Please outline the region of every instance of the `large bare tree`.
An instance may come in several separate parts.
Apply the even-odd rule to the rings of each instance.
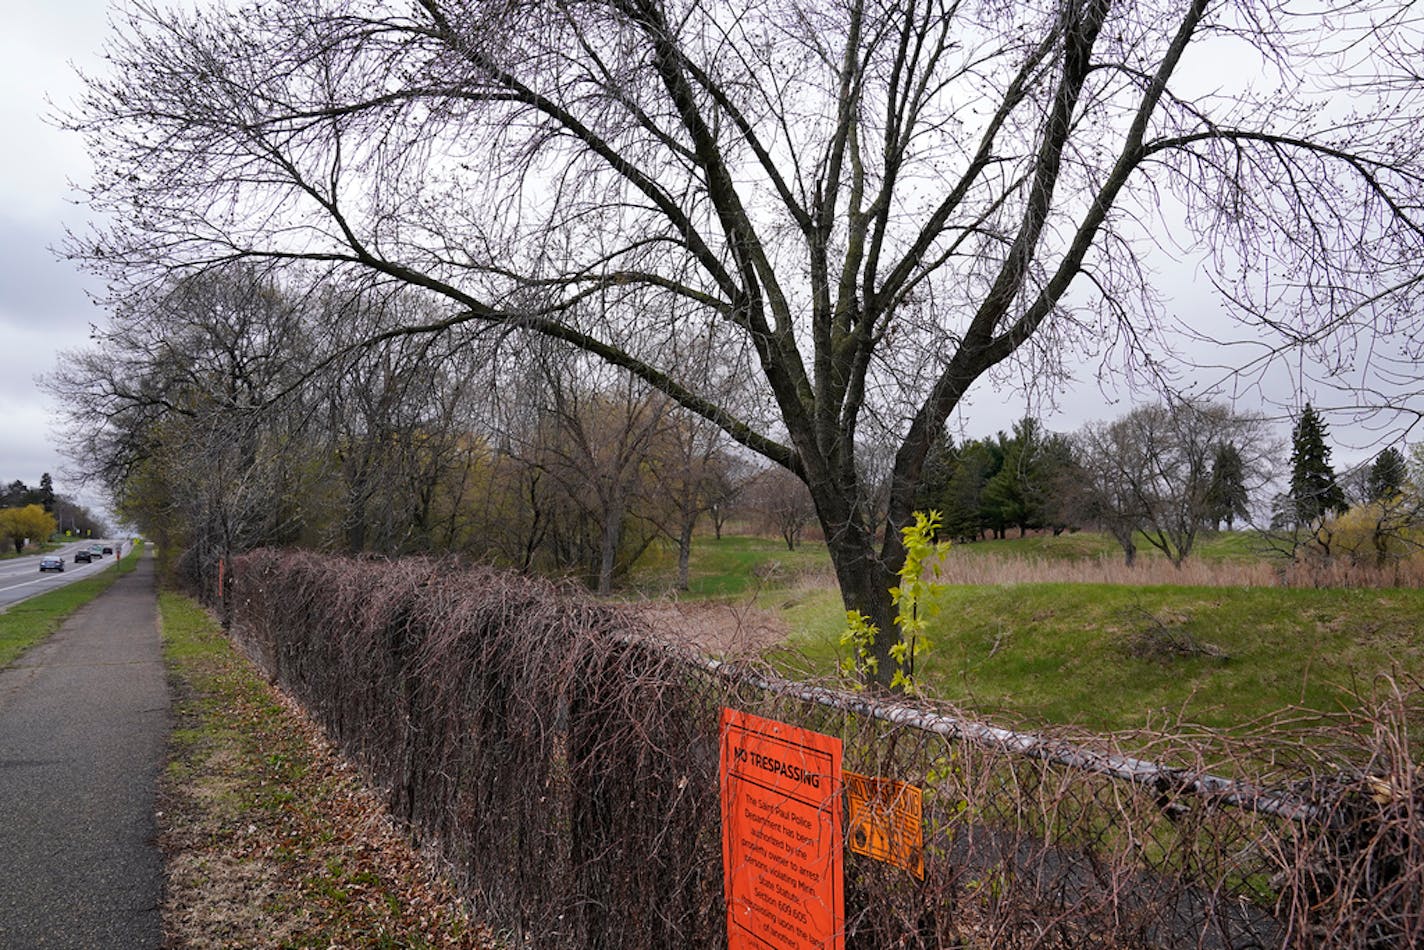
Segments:
[[[135,4],[70,123],[87,134],[98,171],[90,199],[109,225],[72,248],[122,282],[230,259],[261,259],[422,288],[445,304],[442,317],[395,332],[467,332],[474,327],[555,338],[626,370],[808,484],[846,602],[886,631],[875,645],[884,678],[895,633],[888,590],[903,559],[900,537],[931,440],[974,383],[1014,358],[1036,379],[1056,379],[1077,356],[1111,350],[1146,358],[1169,313],[1152,288],[1148,257],[1161,236],[1214,251],[1213,277],[1242,319],[1288,345],[1329,347],[1381,319],[1410,319],[1421,251],[1421,90],[1413,65],[1420,26],[1408,3],[1324,0],[1299,13],[1283,0],[1023,0],[738,0],[298,1],[170,12]],[[752,361],[769,419],[738,412],[681,371],[664,342],[692,326],[730,359]],[[857,445],[894,445],[889,504],[869,505]]]

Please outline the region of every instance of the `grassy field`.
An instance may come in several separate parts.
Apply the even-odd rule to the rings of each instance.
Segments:
[[[1326,711],[1353,704],[1379,674],[1424,675],[1424,591],[1408,589],[1308,589],[1258,585],[1271,575],[1248,534],[1208,538],[1196,559],[1181,573],[1150,557],[1132,573],[1122,573],[1115,544],[1103,536],[1080,533],[955,546],[953,552],[981,582],[947,584],[939,591],[930,633],[933,649],[922,657],[919,674],[925,693],[999,720],[1016,724],[1073,723],[1097,730],[1134,729],[1151,720],[1180,719],[1216,727],[1234,727],[1293,706]],[[769,657],[789,674],[831,676],[844,649],[838,644],[845,618],[822,545],[804,543],[792,560],[772,540],[730,537],[700,540],[694,548],[692,595],[750,598],[785,622],[789,641]],[[1126,578],[1149,578],[1153,583],[1065,582],[1053,579],[1101,562]],[[761,567],[767,558],[795,567],[778,574]],[[1259,586],[1231,585],[1235,571]],[[1213,586],[1185,582],[1210,572]]]
[[[1150,718],[1177,717],[1210,726],[1233,727],[1292,705],[1326,711],[1354,702],[1353,693],[1369,690],[1378,672],[1424,672],[1424,593],[1413,590],[1319,590],[1036,583],[999,586],[947,586],[936,599],[939,612],[931,623],[932,650],[921,659],[920,674],[927,693],[997,717],[1020,722],[1070,722],[1101,730],[1134,729]],[[794,635],[779,661],[793,672],[829,673],[841,652],[839,604],[803,602],[785,612]]]
[[[7,666],[26,650],[54,632],[71,614],[96,597],[114,583],[119,574],[133,570],[141,551],[139,546],[129,544],[129,551],[121,561],[96,574],[10,606],[0,616],[0,668]]]
[[[695,599],[744,597],[762,590],[787,587],[810,575],[829,575],[831,568],[825,545],[820,542],[803,542],[793,551],[782,540],[742,535],[726,535],[720,539],[709,537],[697,538],[693,545],[689,576],[689,590],[681,595]],[[639,593],[657,593],[672,587],[676,572],[676,548],[669,545],[652,551],[644,557],[630,583]]]

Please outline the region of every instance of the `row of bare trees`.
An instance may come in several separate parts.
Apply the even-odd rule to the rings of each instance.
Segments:
[[[1113,421],[1093,423],[1072,434],[1051,433],[1030,416],[993,438],[963,440],[958,446],[943,437],[932,452],[919,498],[920,507],[941,510],[943,532],[957,541],[1006,536],[1007,529],[1061,531],[1091,527],[1109,533],[1122,547],[1127,564],[1132,564],[1142,540],[1179,565],[1189,556],[1200,532],[1250,520],[1249,499],[1275,476],[1276,443],[1265,420],[1216,403],[1181,401],[1137,407]]]
[[[676,546],[679,586],[688,586],[690,553],[698,521],[708,517],[718,534],[734,511],[793,548],[818,515],[814,498],[792,471],[756,463],[713,423],[681,407],[661,391],[558,342],[514,347],[509,336],[462,332],[418,336],[388,329],[432,318],[416,295],[329,287],[297,294],[260,268],[219,267],[136,296],[93,349],[70,357],[48,383],[72,416],[73,453],[93,475],[118,489],[125,518],[184,552],[195,577],[207,577],[221,557],[266,544],[294,543],[352,552],[460,552],[525,571],[579,576],[605,594],[656,540]],[[1282,446],[1262,419],[1215,403],[1180,401],[1146,406],[1064,436],[1027,417],[993,439],[935,441],[914,503],[941,511],[945,533],[963,540],[1032,529],[1098,528],[1114,536],[1131,565],[1143,540],[1180,566],[1203,530],[1252,520],[1248,501],[1276,476]],[[871,504],[886,504],[892,481],[889,451],[861,455]],[[681,360],[702,360],[704,374],[734,388],[728,364],[709,348],[685,343]],[[335,342],[353,330],[382,342],[354,347]],[[1307,518],[1308,536],[1329,539],[1333,534]]]
[[[1114,537],[1130,567],[1143,543],[1179,566],[1191,555],[1202,532],[1250,526],[1261,553],[1276,553],[1291,562],[1340,560],[1381,569],[1424,550],[1424,447],[1415,446],[1412,464],[1398,446],[1387,446],[1373,459],[1335,476],[1323,419],[1308,403],[1296,419],[1287,443],[1262,416],[1237,411],[1222,403],[1181,400],[1136,407],[1115,420],[1091,423],[1072,434],[1047,433],[1036,419],[1026,418],[998,437],[954,442],[942,437],[930,454],[918,504],[942,512],[942,532],[957,541],[1004,536],[1008,528],[1048,530],[1095,528]]]
[[[515,351],[496,338],[394,334],[378,345],[350,348],[329,342],[359,322],[372,334],[384,323],[422,319],[407,294],[377,298],[325,288],[321,294],[295,295],[258,270],[244,267],[209,271],[146,293],[86,351],[69,355],[47,383],[70,413],[71,453],[90,474],[115,487],[123,517],[173,550],[184,550],[185,568],[195,580],[210,577],[219,558],[267,544],[295,543],[355,553],[459,552],[526,571],[580,576],[605,594],[655,540],[676,546],[679,584],[687,586],[690,551],[699,522],[709,518],[718,534],[733,515],[794,542],[815,516],[803,486],[783,472],[756,465],[718,429],[647,385],[563,346],[548,344]]]
[[[1134,562],[1140,538],[1179,566],[1190,555],[1200,534],[1225,522],[1228,527],[1251,516],[1247,498],[1277,475],[1278,443],[1261,417],[1236,413],[1224,405],[1183,403],[1140,407],[1111,422],[1087,426],[1082,432],[1079,475],[1068,490],[1088,520],[1110,533],[1121,546],[1128,565]]]

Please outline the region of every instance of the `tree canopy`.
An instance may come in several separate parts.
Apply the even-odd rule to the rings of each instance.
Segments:
[[[888,589],[905,557],[901,539],[933,439],[973,386],[1012,359],[1051,383],[1079,356],[1115,350],[1146,366],[1168,310],[1153,288],[1147,255],[1156,234],[1212,249],[1210,276],[1242,318],[1280,343],[1329,353],[1409,308],[1424,252],[1424,122],[1412,64],[1418,30],[1404,3],[1324,2],[1319,31],[1298,29],[1284,3],[1078,1],[782,4],[630,0],[388,4],[373,0],[300,0],[166,11],[134,4],[69,124],[86,134],[97,170],[89,201],[107,223],[72,246],[126,294],[178,272],[242,264],[280,269],[291,284],[343,280],[416,289],[431,300],[419,320],[373,329],[335,324],[321,344],[337,351],[408,334],[544,336],[622,368],[808,485],[846,602],[887,632],[874,647],[883,662],[896,638]],[[682,359],[689,336],[750,376],[752,397],[731,401]],[[1270,70],[1261,87],[1206,89],[1190,67],[1226,55]],[[894,465],[883,505],[866,483],[863,445],[889,446]],[[1346,113],[1323,106],[1340,85],[1371,108]],[[1183,217],[1162,226],[1166,194]]]
[[[1384,449],[1371,464],[1367,477],[1366,492],[1368,502],[1386,501],[1402,491],[1408,479],[1408,469],[1404,455],[1395,447],[1391,446]]]
[[[27,541],[32,542],[41,542],[49,539],[57,529],[55,519],[39,504],[30,504],[22,507],[0,508],[0,535],[12,544],[16,553],[22,552]]]
[[[1138,407],[1111,423],[1087,426],[1079,436],[1081,468],[1088,511],[1092,519],[1109,530],[1123,547],[1126,563],[1133,564],[1139,534],[1178,566],[1189,556],[1201,529],[1214,523],[1226,505],[1246,492],[1245,479],[1261,483],[1269,473],[1268,461],[1273,451],[1261,418],[1235,412],[1220,404],[1177,403]],[[1223,452],[1223,446],[1247,445],[1250,457],[1243,459],[1239,451]]]
[[[1217,447],[1213,461],[1206,500],[1208,516],[1214,526],[1223,520],[1230,531],[1238,519],[1244,521],[1249,518],[1249,488],[1246,482],[1246,467],[1240,451],[1233,442],[1223,442]]]

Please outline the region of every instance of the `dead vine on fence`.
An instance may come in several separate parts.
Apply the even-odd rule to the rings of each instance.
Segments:
[[[847,769],[916,783],[925,789],[926,874],[923,881],[856,855],[846,855],[847,947],[1286,946],[1374,947],[1424,945],[1424,789],[1408,730],[1419,721],[1419,688],[1391,683],[1365,712],[1293,723],[1286,743],[1276,722],[1244,738],[1176,728],[1109,739],[1052,732],[1031,737],[1051,754],[1027,754],[1011,730],[926,729],[926,721],[973,722],[944,704],[919,703],[887,716],[830,687],[784,683],[760,669],[715,663],[660,638],[615,606],[530,578],[437,560],[349,560],[264,550],[239,559],[232,600],[234,635],[269,674],[310,709],[346,753],[366,770],[417,839],[442,853],[481,916],[539,947],[710,947],[725,943],[718,796],[718,712],[726,704],[842,738]],[[1150,760],[1173,766],[1136,779],[1084,764]],[[1301,807],[1251,808],[1244,792]]]

